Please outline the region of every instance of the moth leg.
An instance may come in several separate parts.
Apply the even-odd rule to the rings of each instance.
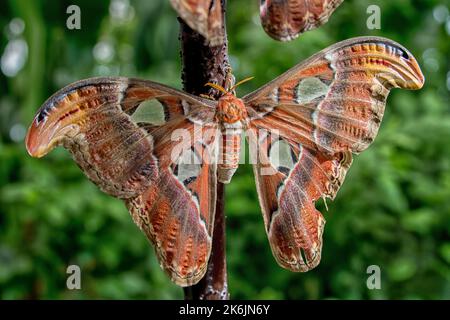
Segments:
[[[216,100],[212,95],[204,94],[200,94],[199,96],[203,98],[205,98],[209,100],[216,101]]]

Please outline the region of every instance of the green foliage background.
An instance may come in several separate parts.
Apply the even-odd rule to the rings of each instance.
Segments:
[[[243,165],[227,189],[226,200],[229,282],[232,298],[253,299],[318,299],[329,298],[352,299],[450,299],[450,123],[449,100],[450,79],[449,2],[429,0],[346,0],[325,26],[305,34],[291,43],[279,43],[269,38],[259,26],[258,1],[229,0],[228,23],[231,59],[237,79],[255,75],[254,80],[239,89],[240,96],[255,89],[312,54],[338,41],[360,35],[381,35],[397,41],[407,47],[418,59],[426,78],[425,87],[420,91],[393,90],[388,100],[385,116],[378,138],[368,150],[356,158],[344,184],[328,211],[318,204],[327,220],[321,265],[306,274],[292,273],[278,267],[271,254],[264,230],[250,165]],[[22,37],[28,44],[28,57],[23,69],[14,77],[0,76],[0,299],[48,298],[53,299],[126,299],[130,298],[159,299],[183,298],[182,290],[171,283],[160,269],[152,249],[144,236],[133,223],[122,202],[104,195],[86,179],[65,150],[60,148],[41,160],[33,159],[26,154],[23,142],[23,131],[31,122],[35,112],[49,95],[73,81],[98,75],[119,75],[146,78],[181,88],[177,16],[166,1],[134,0],[121,14],[110,10],[110,1],[49,1],[10,0],[2,2],[0,14],[0,52],[4,51],[9,41]],[[79,264],[82,270],[82,291],[66,290],[66,269],[69,264]],[[80,5],[82,13],[82,29],[71,31],[66,28],[66,8],[71,4]],[[371,3],[381,6],[382,30],[367,30],[367,8]],[[382,290],[368,290],[366,268],[371,264],[379,265],[382,273]],[[25,22],[24,34],[14,35],[8,30],[11,20],[18,17]],[[113,49],[113,56],[93,54],[93,49],[100,41]]]

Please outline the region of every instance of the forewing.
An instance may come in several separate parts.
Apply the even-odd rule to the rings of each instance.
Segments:
[[[172,5],[179,15],[189,26],[191,28],[204,36],[211,46],[216,46],[223,43],[224,36],[224,32],[221,0],[171,0]]]
[[[216,129],[213,120],[215,109],[214,102],[198,98],[153,82],[126,78],[96,78],[77,82],[61,90],[49,99],[38,112],[29,130],[26,141],[27,150],[32,156],[41,157],[58,145],[66,147],[85,174],[106,193],[125,201],[134,220],[154,244],[162,266],[178,285],[190,285],[198,281],[204,274],[210,251],[215,201],[216,179],[215,157]],[[195,153],[200,161],[194,165],[181,163],[186,153]],[[207,130],[211,131],[206,135],[202,133]],[[179,170],[180,163],[185,170]],[[203,158],[212,160],[202,162]]]
[[[320,26],[326,23],[333,12],[344,0],[260,0],[260,15],[262,24],[265,31],[274,39],[282,41],[289,41],[295,39],[302,33]]]
[[[337,152],[351,151],[357,153],[366,149],[376,136],[384,113],[386,98],[392,88],[418,89],[422,87],[424,79],[416,60],[406,49],[391,40],[375,37],[360,37],[338,43],[322,51],[296,66],[263,87],[243,98],[253,126],[269,130],[275,128],[280,131],[280,135],[311,149],[316,149],[331,155]]]
[[[273,252],[280,265],[295,271],[306,271],[316,266],[320,260],[324,219],[313,203],[320,198],[334,198],[352,161],[352,153],[358,153],[366,149],[376,136],[384,111],[387,96],[391,88],[419,89],[423,85],[424,79],[416,60],[406,49],[391,40],[369,37],[352,39],[337,44],[315,55],[255,92],[243,98],[250,117],[250,143],[254,145],[252,154],[257,158],[254,168],[260,202],[263,212],[266,228]],[[275,157],[271,147],[275,142],[284,146],[282,156]]]

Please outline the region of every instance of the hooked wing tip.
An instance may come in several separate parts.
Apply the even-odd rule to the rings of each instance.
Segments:
[[[45,152],[39,142],[38,131],[37,125],[34,121],[33,123],[28,130],[25,141],[26,148],[29,155],[33,157],[40,158],[44,156]]]
[[[415,72],[415,79],[413,79],[411,85],[410,83],[410,88],[413,90],[417,90],[421,89],[424,85],[425,81],[425,78],[416,60],[414,58],[415,63],[413,67],[413,69]]]
[[[386,61],[395,75],[391,78],[385,80],[391,80],[396,86],[404,89],[415,90],[421,89],[424,85],[425,79],[420,67],[415,57],[405,47],[390,39],[381,37],[358,37],[353,39],[363,44],[370,44],[368,43],[378,44],[384,46],[384,50],[381,52],[374,47],[369,46],[364,48],[384,57],[388,57]],[[348,40],[352,42],[352,39]]]
[[[29,155],[36,158],[40,158],[44,156],[54,148],[58,143],[62,139],[63,135],[59,135],[58,132],[59,127],[54,123],[39,121],[35,118],[28,130],[25,140],[25,144],[27,151]]]
[[[418,90],[422,88],[425,82],[425,78],[418,63],[416,59],[408,50],[401,46],[397,44],[400,48],[403,53],[400,59],[404,60],[404,61],[407,66],[408,72],[405,77],[405,83],[404,85],[405,89]]]

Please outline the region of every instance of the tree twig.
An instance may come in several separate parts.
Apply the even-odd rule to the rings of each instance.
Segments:
[[[180,26],[181,54],[183,67],[182,70],[182,78],[185,91],[196,95],[205,94],[218,98],[218,92],[209,87],[205,87],[205,83],[210,82],[217,83],[224,87],[229,66],[226,30],[224,33],[224,41],[223,45],[212,47],[206,44],[205,38],[193,30],[179,18]],[[229,299],[227,276],[225,234],[224,197],[225,186],[218,182],[217,191],[217,199],[215,216],[212,248],[207,270],[205,277],[197,284],[190,287],[184,288],[185,298],[191,300],[225,300]],[[225,12],[226,0],[222,0],[222,13],[225,19]]]

